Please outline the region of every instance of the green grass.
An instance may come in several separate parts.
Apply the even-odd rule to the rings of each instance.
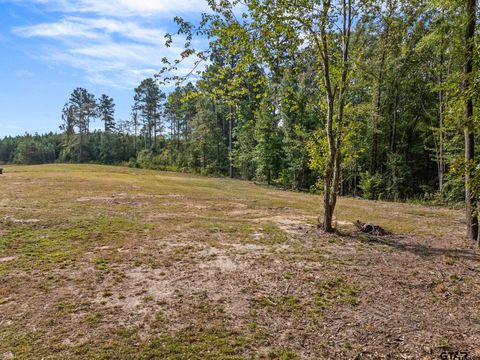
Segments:
[[[314,295],[314,304],[319,311],[323,311],[334,305],[345,303],[343,304],[357,305],[359,301],[358,296],[361,289],[360,285],[351,283],[342,277],[336,277],[322,282],[317,286],[318,290]]]
[[[304,306],[299,299],[293,295],[283,295],[281,296],[262,296],[259,302],[264,306],[280,309],[278,310],[282,311],[290,313]]]
[[[121,217],[107,217],[102,216],[50,227],[38,225],[18,225],[10,227],[5,235],[0,238],[0,251],[6,255],[12,254],[18,257],[14,260],[4,264],[3,273],[9,268],[40,269],[47,270],[60,264],[67,264],[74,260],[84,252],[99,246],[115,244],[123,240],[126,234],[134,234],[141,235],[143,231],[149,229],[147,225]]]
[[[122,328],[115,331],[108,341],[89,342],[75,348],[74,352],[76,356],[92,359],[110,359],[114,358],[129,359],[158,359],[181,360],[185,359],[200,360],[236,360],[261,359],[296,360],[301,358],[290,350],[273,350],[266,353],[252,353],[251,343],[253,339],[221,326],[209,327],[199,330],[194,327],[187,327],[173,334],[163,334],[144,342],[139,338],[135,329]]]
[[[288,237],[284,231],[280,229],[278,225],[268,222],[262,225],[259,230],[263,236],[259,238],[261,243],[271,245],[277,244],[281,244],[285,243],[288,239]]]
[[[267,308],[295,316],[300,318],[304,313],[321,314],[333,307],[344,304],[351,305],[358,305],[361,288],[360,284],[355,284],[348,282],[344,277],[336,277],[325,281],[320,282],[317,286],[311,297],[301,299],[296,296],[291,294],[276,296],[263,296],[259,299],[259,303]]]

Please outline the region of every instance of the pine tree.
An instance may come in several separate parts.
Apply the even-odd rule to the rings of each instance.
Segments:
[[[112,133],[115,129],[115,120],[114,116],[115,112],[115,105],[114,100],[110,97],[104,94],[102,94],[99,100],[98,107],[98,114],[101,120],[104,124],[104,129],[105,133]]]
[[[134,110],[143,124],[143,130],[145,138],[145,149],[149,148],[152,149],[156,146],[157,136],[163,129],[162,116],[163,100],[165,99],[165,95],[159,88],[154,79],[149,78],[142,81],[140,85],[135,89],[134,102]]]
[[[73,114],[74,122],[75,125],[78,129],[79,137],[79,161],[83,162],[83,150],[85,138],[89,133],[90,121],[97,116],[97,104],[94,95],[90,93],[84,88],[76,88],[72,93],[69,100],[69,105]]]
[[[60,128],[64,133],[66,137],[65,140],[66,144],[69,144],[72,136],[74,135],[74,129],[75,123],[74,108],[66,102],[62,111],[62,119],[63,123],[60,126]]]

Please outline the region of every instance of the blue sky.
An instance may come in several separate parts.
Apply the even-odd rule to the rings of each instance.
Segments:
[[[61,120],[61,109],[75,87],[84,87],[99,97],[103,92],[114,98],[117,106],[117,119],[128,119],[132,103],[133,89],[142,79],[152,75],[162,66],[161,59],[165,56],[171,59],[178,58],[182,42],[180,38],[169,48],[164,47],[164,35],[176,28],[172,18],[177,15],[193,20],[198,19],[201,13],[208,10],[205,0],[0,0],[0,137],[26,133],[57,131]],[[187,61],[179,71],[187,73],[191,66]],[[205,47],[205,41],[198,40],[197,48]]]

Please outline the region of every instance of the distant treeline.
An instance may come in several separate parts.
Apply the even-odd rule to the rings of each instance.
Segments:
[[[59,162],[80,162],[76,150],[72,146],[78,139],[72,139],[70,146],[66,146],[65,141],[65,135],[52,132],[50,133],[41,135],[37,134],[33,135],[27,134],[20,136],[9,136],[0,140],[0,163],[7,164],[39,164]],[[132,135],[118,133],[106,134],[102,131],[94,131],[86,137],[83,147],[83,162],[110,164],[117,164],[126,162],[136,157],[134,145],[135,142]]]

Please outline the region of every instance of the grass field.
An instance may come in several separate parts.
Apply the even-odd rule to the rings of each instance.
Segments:
[[[349,198],[340,199],[335,223],[345,234],[326,235],[315,227],[321,210],[321,197],[313,195],[281,191],[241,181],[97,165],[45,165],[41,166],[7,166],[0,182],[0,359],[309,359],[439,359],[441,351],[467,351],[469,358],[480,355],[480,253],[464,239],[463,214],[458,211],[414,205],[367,201]],[[356,219],[381,225],[395,235],[377,238],[350,233]]]

